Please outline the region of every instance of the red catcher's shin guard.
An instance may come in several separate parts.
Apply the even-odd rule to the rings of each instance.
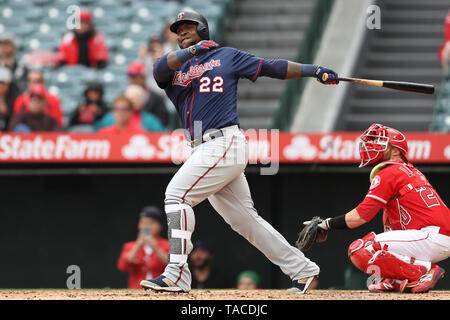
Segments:
[[[374,242],[375,238],[375,234],[371,232],[363,238],[355,241],[349,246],[348,253],[350,259],[355,266],[360,270],[365,273],[377,276],[377,277],[401,280],[416,281],[427,272],[426,267],[419,265],[415,265],[405,262],[389,252],[381,249],[380,243]]]
[[[372,258],[368,263],[368,267],[376,273],[378,272],[380,277],[401,280],[416,281],[422,276],[427,273],[427,267],[420,265],[416,265],[405,262],[389,252],[383,250],[375,253]]]

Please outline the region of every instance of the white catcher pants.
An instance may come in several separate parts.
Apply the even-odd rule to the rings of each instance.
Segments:
[[[428,270],[431,268],[431,264],[447,259],[450,255],[450,237],[438,233],[438,228],[431,226],[423,228],[420,230],[398,230],[390,231],[378,234],[375,238],[375,241],[380,243],[381,247],[394,254],[399,258],[406,262],[410,263],[412,258],[414,258],[414,264],[419,264],[425,266]]]
[[[207,198],[213,207],[232,228],[258,249],[273,263],[279,266],[282,271],[293,280],[319,274],[320,269],[315,263],[306,258],[302,252],[288,243],[285,238],[258,214],[254,206],[249,187],[244,172],[248,159],[248,146],[244,135],[236,125],[222,129],[224,136],[205,142],[194,148],[191,155],[175,174],[167,187],[165,196],[166,212],[168,219],[170,251],[169,256],[169,262],[163,274],[170,280],[186,291],[191,290],[191,275],[186,262],[187,256],[192,249],[191,235],[195,227],[195,217],[192,208]]]

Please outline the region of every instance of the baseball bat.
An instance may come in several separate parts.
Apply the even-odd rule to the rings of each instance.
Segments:
[[[418,83],[394,81],[374,80],[368,79],[352,78],[344,77],[339,77],[339,81],[345,81],[362,84],[393,89],[398,90],[412,92],[428,94],[434,94],[434,87],[433,85]]]

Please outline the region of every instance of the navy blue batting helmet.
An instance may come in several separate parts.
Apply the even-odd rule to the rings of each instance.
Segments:
[[[176,21],[170,25],[170,29],[173,33],[177,33],[178,26],[183,23],[187,22],[196,23],[197,25],[197,32],[201,39],[208,40],[210,36],[209,33],[209,27],[206,18],[197,12],[189,10],[181,12],[177,15]]]

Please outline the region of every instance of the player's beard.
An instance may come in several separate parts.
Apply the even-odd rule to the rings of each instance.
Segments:
[[[391,160],[392,149],[390,148],[388,148],[384,153],[382,159],[381,158],[380,162]]]

